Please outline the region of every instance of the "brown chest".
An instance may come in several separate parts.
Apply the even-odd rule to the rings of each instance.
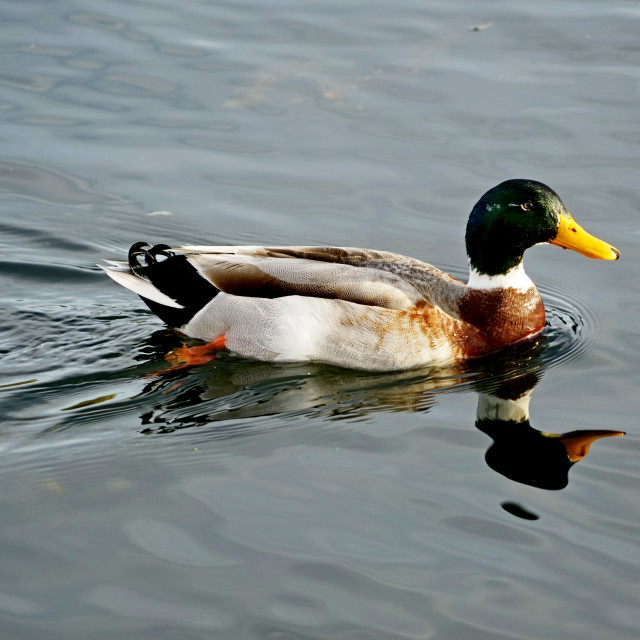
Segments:
[[[467,357],[477,357],[497,351],[534,335],[541,331],[545,324],[545,312],[541,297],[534,287],[525,292],[510,288],[500,289],[488,290],[468,289],[460,301],[459,312],[463,327],[459,337],[459,346]]]

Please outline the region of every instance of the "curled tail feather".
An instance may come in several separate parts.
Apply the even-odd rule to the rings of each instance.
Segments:
[[[161,244],[152,246],[144,242],[138,242],[131,246],[128,256],[128,263],[108,261],[107,266],[100,265],[113,280],[136,293],[158,317],[171,327],[178,328],[185,326],[195,314],[216,296],[219,290],[201,275],[197,269],[191,264],[185,255],[178,255],[171,251],[169,246]]]

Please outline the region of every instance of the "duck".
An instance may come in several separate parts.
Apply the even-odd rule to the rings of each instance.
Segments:
[[[528,179],[509,179],[490,189],[476,202],[468,218],[465,236],[469,275],[466,283],[421,260],[387,251],[349,247],[297,246],[176,246],[137,242],[130,247],[127,261],[105,260],[102,269],[116,282],[135,293],[167,326],[188,337],[206,343],[192,348],[195,363],[202,354],[224,349],[239,356],[262,361],[289,362],[315,361],[346,368],[385,371],[444,365],[484,357],[539,336],[545,326],[545,308],[539,292],[523,268],[523,253],[531,246],[547,243],[572,250],[592,259],[618,260],[620,251],[582,229],[569,213],[557,193],[543,183]]]

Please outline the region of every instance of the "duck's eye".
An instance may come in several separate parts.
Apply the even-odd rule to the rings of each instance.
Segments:
[[[533,208],[533,203],[531,202],[526,202],[520,205],[523,211],[531,211]]]

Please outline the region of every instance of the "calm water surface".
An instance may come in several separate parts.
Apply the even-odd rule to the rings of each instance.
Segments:
[[[640,9],[634,1],[481,2],[243,2],[62,0],[1,2],[0,121],[1,442],[0,446],[0,626],[2,639],[305,639],[376,640],[636,639],[640,634],[639,330]],[[202,366],[168,372],[164,354],[181,343],[134,297],[105,278],[95,265],[101,257],[120,258],[133,241],[352,245],[383,248],[418,257],[465,278],[464,229],[470,207],[485,190],[510,177],[529,177],[551,184],[584,227],[620,248],[624,260],[611,265],[545,246],[527,252],[527,270],[544,294],[550,324],[538,343],[466,368],[378,375],[314,365],[255,363],[228,355]],[[596,429],[627,431],[624,437],[600,439],[573,468],[553,434]],[[528,389],[531,421],[519,427],[483,415]]]

